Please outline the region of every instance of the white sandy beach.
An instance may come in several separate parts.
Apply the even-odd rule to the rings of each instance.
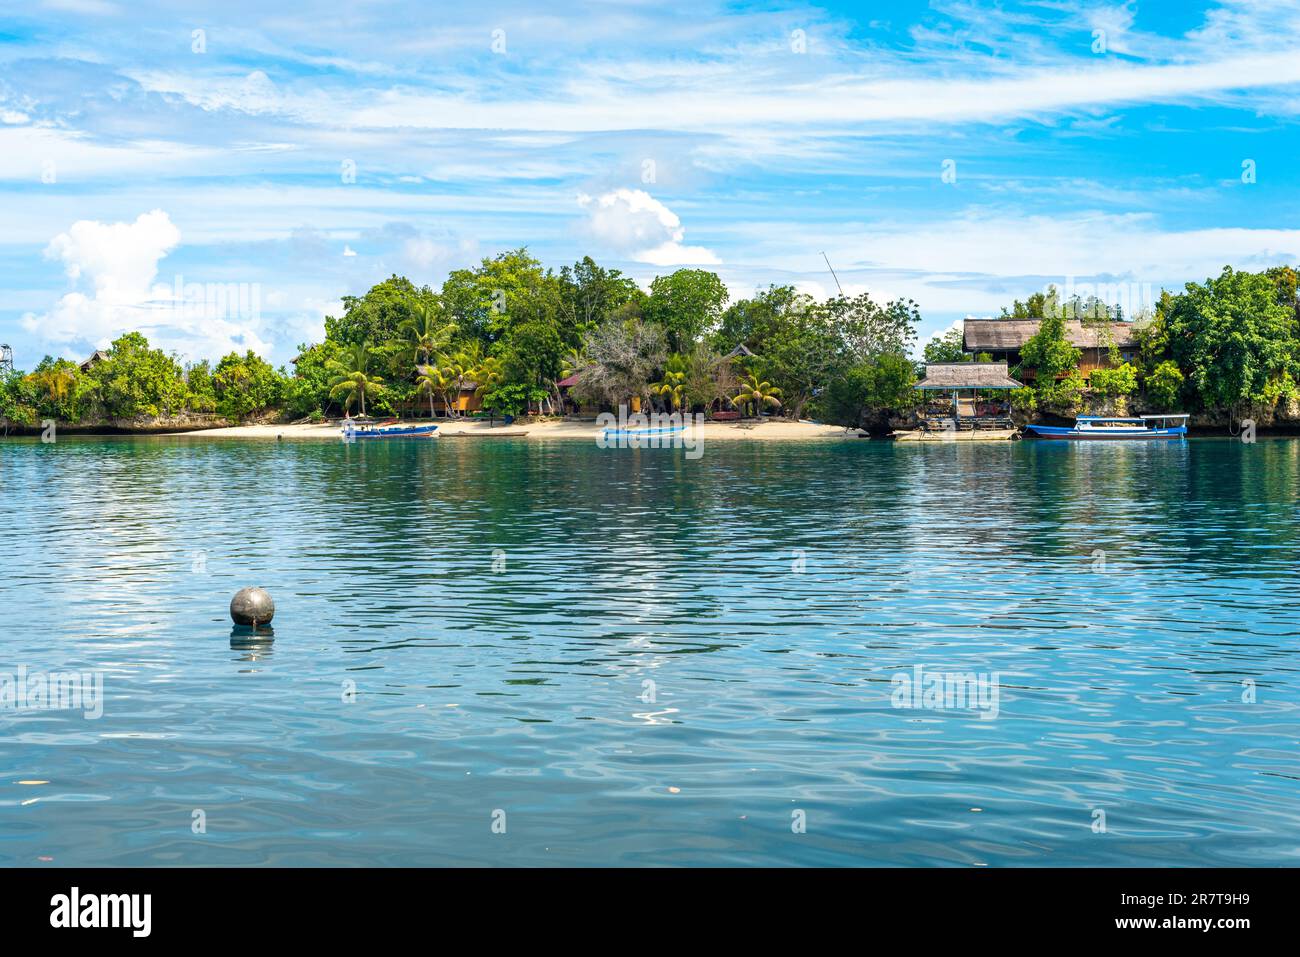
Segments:
[[[803,421],[771,420],[759,424],[727,422],[705,422],[698,433],[704,440],[749,440],[758,441],[856,438],[858,433],[839,426],[819,424]],[[498,431],[527,432],[526,439],[580,439],[594,441],[603,427],[592,421],[572,421],[552,420],[532,422],[517,421],[506,428],[499,422],[494,426],[480,420],[440,421],[439,437],[468,433],[484,433]],[[307,440],[340,440],[340,426],[335,423],[305,424],[251,425],[211,429],[171,434],[191,438],[213,438]],[[411,424],[427,424],[427,419],[409,420]]]

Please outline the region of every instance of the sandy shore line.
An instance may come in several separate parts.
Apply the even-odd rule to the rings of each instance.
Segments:
[[[840,427],[803,421],[775,420],[753,425],[730,422],[705,422],[699,434],[705,441],[722,440],[755,440],[759,441],[857,438],[857,433]],[[507,431],[528,433],[524,440],[545,439],[578,439],[595,441],[602,429],[595,422],[553,421],[527,423],[517,422],[505,428],[499,423],[494,427],[483,421],[456,421],[439,421],[439,437]],[[333,423],[314,424],[252,425],[211,429],[170,434],[191,439],[228,438],[244,439],[323,440],[340,441],[340,426]],[[425,424],[428,420],[412,420],[418,424]]]

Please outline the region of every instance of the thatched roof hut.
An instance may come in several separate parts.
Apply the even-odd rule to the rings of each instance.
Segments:
[[[963,362],[959,363],[933,363],[925,365],[925,377],[914,387],[921,390],[942,390],[947,391],[973,389],[1006,390],[1021,388],[1023,384],[1008,376],[1008,366],[1006,362]]]
[[[964,324],[964,349],[968,352],[1017,352],[1038,332],[1042,319],[1010,320],[986,319],[965,319]],[[1119,349],[1136,347],[1135,323],[1129,322],[1098,323],[1087,325],[1077,320],[1066,320],[1064,334],[1070,344],[1080,349],[1096,349],[1104,344],[1107,329]]]

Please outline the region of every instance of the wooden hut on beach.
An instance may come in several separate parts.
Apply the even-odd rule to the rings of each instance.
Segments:
[[[914,387],[922,392],[950,398],[941,407],[927,406],[920,429],[894,433],[897,439],[905,441],[938,440],[1003,440],[1011,438],[1016,432],[1007,401],[980,395],[991,392],[1004,392],[1022,387],[1022,383],[1009,377],[1007,362],[927,363],[924,378]]]

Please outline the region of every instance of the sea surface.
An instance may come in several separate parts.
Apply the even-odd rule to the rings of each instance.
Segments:
[[[245,442],[179,438],[60,438],[56,444],[0,439],[0,694],[0,865],[872,865],[889,866],[1300,865],[1300,440],[902,445],[874,441],[712,442],[697,460],[676,449],[601,449],[581,441]],[[229,598],[244,585],[263,585],[275,598],[274,643],[248,645],[228,619]],[[32,697],[32,676],[82,673],[83,700]],[[924,694],[934,681],[975,694]]]

